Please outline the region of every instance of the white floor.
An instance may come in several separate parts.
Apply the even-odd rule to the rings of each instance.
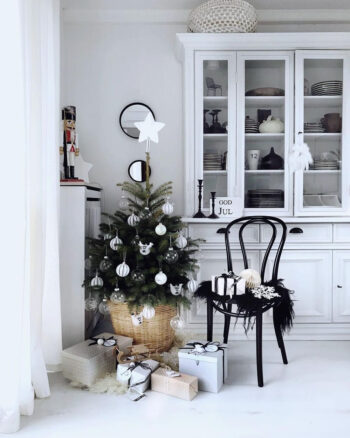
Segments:
[[[50,399],[37,401],[34,415],[29,418],[22,417],[22,430],[16,434],[20,437],[40,438],[101,437],[148,437],[159,438],[185,437],[270,438],[280,437],[317,438],[350,438],[350,342],[318,342],[290,341],[286,343],[289,365],[283,365],[275,342],[264,342],[264,366],[265,388],[257,388],[255,366],[255,345],[247,340],[231,344],[230,359],[230,374],[228,382],[218,394],[200,393],[191,403],[150,391],[140,402],[131,402],[123,396],[97,395],[70,387],[60,373],[50,376],[52,395]]]

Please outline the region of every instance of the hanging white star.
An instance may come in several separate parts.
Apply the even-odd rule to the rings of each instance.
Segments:
[[[159,139],[158,138],[158,133],[165,125],[164,123],[158,122],[155,121],[150,111],[143,122],[134,122],[135,126],[139,129],[140,133],[138,141],[141,142],[148,140],[149,140],[155,143],[158,143]]]

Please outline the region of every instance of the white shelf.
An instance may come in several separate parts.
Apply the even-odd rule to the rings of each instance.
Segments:
[[[206,109],[219,109],[227,107],[228,97],[226,96],[204,96],[203,101],[203,108]]]
[[[339,139],[340,141],[342,134],[340,133],[304,133],[304,138],[307,139],[320,139],[329,140],[333,139],[335,140]]]
[[[245,100],[246,107],[254,107],[264,109],[262,108],[269,107],[267,108],[276,107],[281,107],[283,106],[285,101],[285,97],[283,96],[247,96],[246,95]]]
[[[203,174],[206,175],[223,175],[221,176],[227,175],[227,171],[225,170],[203,170]]]
[[[262,133],[251,133],[253,134],[246,133],[245,136],[246,140],[263,141],[276,140],[283,139],[284,137],[284,133],[272,133],[268,134]]]
[[[341,170],[307,170],[309,171],[304,171],[304,174],[310,175],[315,174],[340,174],[341,172]]]
[[[253,175],[262,174],[284,174],[284,170],[283,169],[279,170],[271,170],[260,169],[256,170],[245,170],[245,173],[248,174],[255,174]]]
[[[306,108],[309,107],[338,107],[342,105],[342,96],[335,96],[331,95],[333,96],[304,96],[304,104]]]
[[[227,132],[226,134],[222,133],[224,134],[203,134],[203,138],[206,140],[210,141],[227,140]]]

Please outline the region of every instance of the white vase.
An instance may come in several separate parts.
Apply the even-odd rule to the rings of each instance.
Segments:
[[[260,150],[248,150],[248,166],[249,170],[257,170],[258,168],[259,161],[260,155]]]

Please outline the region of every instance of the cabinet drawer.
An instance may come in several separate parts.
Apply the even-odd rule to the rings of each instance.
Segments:
[[[226,224],[215,223],[211,224],[191,224],[189,227],[189,236],[194,239],[198,238],[205,239],[206,243],[219,243],[224,244],[224,234],[218,234],[217,231],[220,228],[225,228]],[[245,243],[259,243],[259,225],[250,225],[246,227],[243,235]],[[239,244],[238,234],[240,226],[238,225],[231,228],[230,237],[230,242],[233,244]]]
[[[334,224],[334,242],[342,243],[349,242],[350,242],[350,224]]]
[[[286,243],[332,243],[332,224],[287,224],[287,234]],[[267,225],[261,225],[261,242],[266,243],[270,241],[272,229]],[[276,241],[281,236],[279,231]]]

